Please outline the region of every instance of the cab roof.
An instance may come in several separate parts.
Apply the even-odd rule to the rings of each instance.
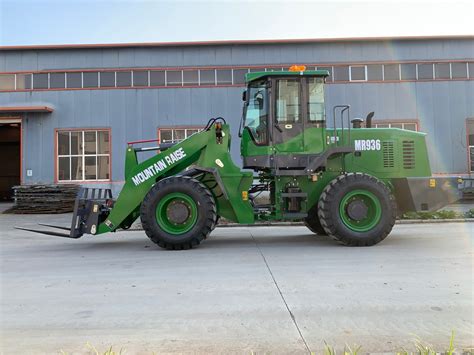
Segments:
[[[297,77],[301,76],[326,77],[330,75],[328,70],[306,70],[304,71],[281,71],[259,72],[253,72],[245,74],[245,79],[246,83],[248,83],[262,78],[269,77],[274,76],[272,77],[279,76],[290,76]]]

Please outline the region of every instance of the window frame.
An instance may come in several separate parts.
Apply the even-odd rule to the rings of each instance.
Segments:
[[[105,128],[63,128],[54,130],[55,138],[55,147],[54,151],[55,157],[55,175],[54,177],[55,183],[79,183],[83,184],[90,183],[112,182],[112,143],[111,128]],[[96,132],[96,154],[85,154],[84,150],[81,154],[59,154],[59,133],[69,132],[69,146],[71,146],[71,132],[78,132],[82,133],[82,143],[84,148],[85,132],[92,132],[90,131]],[[73,180],[71,175],[71,162],[69,165],[69,180],[59,180],[59,157],[82,157],[82,180]],[[96,179],[85,179],[85,157],[96,157]],[[108,173],[109,177],[108,179],[98,179],[98,168],[97,157],[107,156],[109,159]],[[109,153],[97,153],[98,143],[98,132],[108,132],[109,137],[108,146]]]
[[[284,125],[289,124],[289,125],[298,124],[303,124],[304,119],[303,114],[303,107],[304,105],[302,97],[302,81],[300,77],[295,78],[287,77],[276,77],[272,83],[274,83],[273,95],[274,97],[270,99],[270,105],[273,105],[273,107],[269,113],[270,118],[271,116],[271,111],[273,111],[273,120],[275,124],[280,125],[280,124]],[[279,85],[282,81],[295,82],[297,87],[297,93],[296,97],[298,98],[298,102],[297,106],[298,108],[297,113],[297,117],[294,121],[284,120],[279,121],[278,118],[279,110],[278,101],[280,98],[280,93],[281,89]],[[288,111],[285,116],[288,118]],[[286,112],[288,110],[285,108]]]
[[[1,89],[0,92],[44,91],[48,90],[57,91],[82,89],[87,90],[102,89],[100,90],[123,89],[163,88],[168,87],[172,88],[189,87],[213,87],[246,86],[243,82],[236,83],[236,71],[256,72],[255,71],[277,72],[290,66],[291,65],[245,65],[164,67],[144,67],[77,69],[58,69],[35,71],[0,72],[0,75],[14,75],[14,88]],[[432,60],[386,61],[361,62],[328,64],[306,64],[308,70],[315,68],[330,70],[332,75],[325,79],[327,83],[345,84],[350,83],[391,82],[416,81],[424,82],[429,81],[448,81],[473,80],[474,62],[468,59],[462,60],[453,59],[437,61]],[[416,79],[402,79],[402,69],[403,65],[415,65],[416,73]],[[65,87],[51,87],[51,76],[65,73]],[[130,72],[130,86],[118,86],[117,77],[123,72]],[[197,71],[198,77],[198,83],[184,83],[184,73]],[[453,77],[453,65],[465,65],[466,77]],[[134,85],[134,72],[145,72],[146,85]],[[449,78],[436,76],[437,65],[445,65],[450,69]],[[47,76],[47,87],[35,88],[35,77],[42,74]],[[365,80],[353,79],[352,68],[364,67]],[[84,86],[84,78],[86,74],[97,75],[97,84]],[[172,85],[168,84],[170,72],[180,73],[181,78],[180,82]],[[396,67],[399,75],[395,78],[387,79],[386,68],[391,66]],[[368,78],[371,66],[380,66],[382,70],[380,74],[377,69],[371,68],[378,77],[381,73],[382,78],[374,79]],[[226,82],[220,82],[217,77],[220,71],[230,71],[230,76]],[[103,76],[109,73],[114,84],[103,86]],[[347,68],[347,73],[341,73],[348,78],[336,79],[336,72],[341,71],[341,68]],[[152,84],[152,77],[155,72],[160,73],[155,79],[165,80],[162,84]],[[209,72],[213,80],[206,82],[202,82],[204,72]],[[429,78],[420,78],[420,69],[422,65],[427,72]],[[76,86],[67,83],[73,80],[77,80]]]
[[[400,64],[402,63],[397,63],[393,62],[395,63],[383,63],[383,81],[390,82],[397,82],[402,81],[401,78],[401,68]],[[390,67],[392,66],[397,68],[398,75],[397,78],[393,79],[392,78],[388,79],[387,77],[388,71],[388,69],[386,73],[386,67]]]
[[[473,162],[471,160],[471,155],[470,153],[472,148],[474,151],[474,145],[471,145],[469,141],[470,132],[469,129],[470,125],[474,125],[474,117],[472,117],[466,119],[466,140],[467,160],[467,172],[469,173],[473,173],[474,169],[471,170],[471,166],[473,166]]]
[[[418,132],[420,132],[420,123],[418,119],[400,119],[402,120],[394,119],[388,119],[386,120],[374,120],[372,124],[373,128],[398,128],[396,127],[391,127],[393,123],[393,125],[397,125],[401,124],[402,128],[400,129],[407,130],[404,128],[405,124],[415,124],[416,131],[410,130],[407,131]],[[379,125],[388,125],[388,127],[376,127]]]
[[[360,65],[350,65],[349,68],[349,81],[352,82],[367,82],[368,80],[367,65],[362,65],[362,64]],[[364,69],[364,79],[352,79],[352,68],[361,68],[363,67]]]
[[[158,143],[162,143],[161,135],[162,131],[166,131],[171,130],[172,132],[172,138],[171,142],[180,142],[183,140],[188,138],[188,137],[192,134],[188,135],[188,130],[196,130],[199,132],[203,130],[204,128],[203,126],[191,125],[180,125],[176,126],[161,126],[157,128],[157,135]],[[174,131],[177,130],[185,130],[185,138],[181,140],[177,141],[174,140]]]

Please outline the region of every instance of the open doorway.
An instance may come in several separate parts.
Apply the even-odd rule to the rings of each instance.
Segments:
[[[0,118],[0,183],[0,201],[11,201],[13,198],[13,192],[12,187],[21,184],[21,118]]]

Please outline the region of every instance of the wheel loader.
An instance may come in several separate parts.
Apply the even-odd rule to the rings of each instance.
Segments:
[[[260,221],[303,221],[311,232],[329,237],[346,246],[372,246],[384,240],[392,230],[397,216],[408,211],[433,211],[457,199],[457,181],[450,178],[432,177],[424,133],[392,128],[372,128],[373,111],[364,119],[350,119],[350,106],[338,105],[326,112],[324,89],[328,71],[312,70],[296,65],[284,72],[253,72],[246,74],[246,89],[243,93],[243,111],[239,133],[243,170],[233,162],[230,153],[231,137],[230,128],[223,117],[211,118],[204,129],[179,142],[159,143],[155,146],[147,146],[151,141],[128,142],[125,154],[125,183],[117,198],[113,198],[110,189],[82,188],[76,198],[71,228],[43,225],[67,230],[67,233],[23,228],[30,231],[78,239],[84,234],[98,235],[129,228],[139,217],[147,237],[161,247],[172,250],[192,249],[205,240],[221,218],[240,224],[250,225]],[[157,151],[151,158],[139,160],[140,153]],[[263,194],[267,196],[264,202],[258,196]]]

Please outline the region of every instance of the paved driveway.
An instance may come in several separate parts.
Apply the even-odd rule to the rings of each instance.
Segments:
[[[372,248],[350,248],[339,246],[327,238],[313,235],[305,227],[258,227],[219,228],[196,250],[169,252],[154,246],[141,231],[125,232],[73,240],[31,234],[13,229],[13,225],[30,225],[36,221],[64,222],[69,216],[0,216],[1,270],[1,344],[4,354],[53,353],[63,350],[70,353],[86,351],[85,343],[89,342],[101,350],[112,344],[116,350],[123,348],[129,354],[145,354],[169,352],[251,352],[296,353],[321,352],[325,341],[339,349],[345,345],[362,344],[364,352],[398,351],[402,347],[411,348],[415,335],[432,344],[440,351],[447,347],[451,330],[455,330],[457,348],[473,346],[473,251],[474,223],[397,225],[386,241]]]

